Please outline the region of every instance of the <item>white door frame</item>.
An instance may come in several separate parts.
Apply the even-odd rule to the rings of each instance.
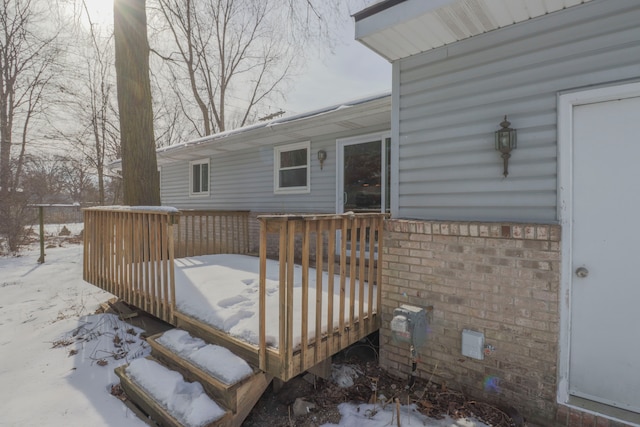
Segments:
[[[385,140],[391,136],[389,131],[384,131],[346,138],[338,139],[336,141],[336,213],[340,214],[344,212],[344,146],[353,145],[381,140],[380,141],[382,146],[381,159],[381,212],[385,213],[385,205],[386,195],[389,190],[387,187],[387,170],[386,166],[387,162],[385,145]]]
[[[640,81],[621,84],[609,85],[591,89],[560,93],[557,100],[558,122],[558,192],[557,213],[562,229],[562,256],[560,297],[559,302],[560,318],[557,403],[567,404],[569,400],[569,376],[571,300],[571,289],[573,276],[572,261],[572,228],[573,208],[572,204],[573,196],[573,110],[575,106],[635,97],[640,96]],[[607,126],[605,121],[602,126]]]

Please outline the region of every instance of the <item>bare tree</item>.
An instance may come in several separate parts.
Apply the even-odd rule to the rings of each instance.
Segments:
[[[104,205],[105,189],[100,189],[96,188],[93,171],[94,167],[93,163],[86,158],[82,159],[76,159],[72,157],[61,158],[60,176],[64,193],[67,198],[72,202],[76,202],[84,204],[97,202]]]
[[[24,194],[28,199],[29,203],[65,203],[69,201],[65,193],[64,173],[65,161],[65,157],[51,154],[38,156],[28,155],[25,160],[22,182],[21,183]]]
[[[33,0],[0,0],[0,234],[8,236],[10,251],[16,251],[21,238],[10,235],[20,233],[23,207],[26,197],[19,191],[20,181],[27,155],[27,147],[32,130],[32,124],[44,114],[44,94],[50,83],[53,75],[53,68],[58,52],[55,45],[57,34],[46,36],[48,26],[44,24],[44,11],[37,8],[42,5]],[[14,147],[20,147],[17,154],[12,152]]]
[[[41,18],[35,8],[34,3],[30,0],[0,0],[0,193],[7,193],[19,183],[20,173],[23,166],[30,127],[35,116],[42,112],[41,107],[44,91],[52,77],[51,70],[57,51],[53,45],[56,36],[48,37],[34,33],[34,29],[41,23],[37,21]],[[20,146],[20,154],[12,169],[12,146]]]
[[[91,134],[91,147],[85,152],[87,161],[93,166],[97,174],[99,198],[99,204],[105,204],[105,160],[118,158],[120,153],[119,128],[117,113],[113,104],[115,87],[113,45],[113,35],[110,31],[103,39],[93,22],[85,0],[81,0],[89,23],[89,29],[90,43],[93,48],[85,60],[85,67],[87,78],[85,85],[89,106],[85,115],[86,130]]]
[[[122,167],[124,190],[124,203],[130,205],[160,205],[159,179],[155,154],[153,118],[149,68],[149,48],[147,36],[147,25],[145,0],[114,0],[114,23],[115,59],[122,154]]]
[[[176,51],[163,56],[167,59],[173,81],[187,84],[192,96],[186,97],[177,89],[179,106],[187,120],[192,123],[198,135],[206,135],[226,129],[229,121],[229,98],[235,95],[236,104],[243,104],[235,111],[239,112],[236,125],[241,126],[246,123],[255,106],[272,92],[277,85],[286,75],[293,58],[287,51],[292,49],[284,44],[282,38],[278,37],[270,15],[272,8],[271,1],[235,0],[221,0],[206,2],[187,0],[158,0],[159,8],[166,21]],[[233,84],[237,82],[243,84],[243,91]],[[194,105],[198,115],[193,114]]]
[[[205,2],[194,0],[156,0],[162,21],[157,26],[165,29],[172,44],[168,45],[166,39],[159,38],[155,52],[164,60],[169,76],[164,90],[173,89],[177,104],[176,111],[184,117],[183,123],[190,123],[195,135],[202,136],[249,124],[257,119],[269,105],[282,99],[289,79],[303,66],[308,50],[315,54],[330,50],[334,44],[335,30],[349,20],[350,7],[360,8],[367,0],[286,0],[214,0]]]
[[[107,162],[120,157],[119,123],[116,103],[116,88],[113,43],[113,34],[111,29],[103,29],[94,23],[84,0],[81,0],[82,11],[88,22],[88,29],[78,18],[75,27],[77,57],[74,57],[74,66],[78,79],[67,83],[68,104],[74,116],[73,123],[64,122],[61,126],[56,126],[61,137],[74,143],[75,147],[80,150],[84,158],[78,161],[86,162],[93,167],[97,180],[100,205],[105,203],[105,182],[109,173],[106,167]]]

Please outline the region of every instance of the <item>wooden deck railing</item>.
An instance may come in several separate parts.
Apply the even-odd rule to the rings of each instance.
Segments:
[[[174,229],[175,247],[175,258],[213,254],[245,254],[249,252],[249,211],[192,210],[181,210],[178,223]]]
[[[247,253],[249,248],[248,211],[181,211],[171,208],[98,207],[84,210],[84,280],[95,285],[136,306],[170,323],[174,323],[175,303],[175,258],[222,253]]]
[[[382,257],[382,246],[384,214],[347,214],[343,215],[260,216],[260,243],[259,352],[260,368],[286,380],[314,366],[378,329],[380,325],[381,271],[378,267]],[[266,312],[266,277],[267,241],[269,233],[277,233],[279,237],[279,316]],[[277,349],[267,348],[266,327],[267,315],[270,322],[279,319],[279,341]],[[301,270],[301,284],[297,290],[301,295],[294,299],[294,260],[300,260]],[[294,325],[294,312],[301,312],[300,323]],[[279,372],[273,373],[275,366],[269,366],[271,360],[277,361]],[[311,268],[315,268],[315,278],[310,276]],[[310,309],[315,312],[315,316],[310,316]],[[330,297],[323,298],[323,291]]]
[[[265,371],[285,381],[309,369],[380,328],[381,272],[384,214],[347,214],[339,215],[259,216],[260,227],[259,346],[238,342],[232,337],[204,325],[198,325],[217,339],[229,343]],[[141,208],[104,207],[84,209],[84,280],[174,325],[184,325],[195,320],[176,312],[175,258],[220,253],[247,253],[249,249],[249,213],[220,211],[181,211],[171,208]],[[277,312],[267,313],[267,277],[277,280],[279,302]],[[267,274],[268,237],[271,233],[275,237],[270,243],[277,244],[278,271]],[[267,342],[267,321],[271,325],[277,322],[278,340]]]
[[[150,209],[131,207],[103,207],[84,209],[84,280],[95,285],[136,306],[168,322],[172,322],[175,303],[174,266],[174,249],[173,228],[179,214],[178,210],[171,208],[158,208]]]

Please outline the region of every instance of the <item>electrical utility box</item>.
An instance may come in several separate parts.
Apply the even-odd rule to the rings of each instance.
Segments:
[[[464,329],[462,332],[462,342],[461,347],[462,355],[473,358],[479,360],[484,360],[484,334],[480,332]]]
[[[390,325],[393,339],[397,342],[402,342],[411,344],[417,349],[421,347],[426,342],[428,334],[428,323],[426,310],[419,307],[404,304],[394,310],[393,314],[393,318]]]

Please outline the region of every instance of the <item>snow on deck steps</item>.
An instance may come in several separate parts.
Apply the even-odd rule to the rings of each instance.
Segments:
[[[136,386],[143,390],[147,396],[153,400],[150,404],[160,406],[160,412],[165,411],[180,424],[186,427],[200,427],[210,425],[227,415],[227,411],[223,409],[207,396],[199,382],[189,383],[185,381],[182,375],[165,367],[151,359],[140,358],[133,361],[123,371],[117,372],[124,382],[124,375]]]
[[[213,344],[208,344],[200,338],[195,338],[185,331],[180,329],[173,329],[162,334],[150,337],[146,340],[151,346],[153,356],[168,367],[181,373],[187,380],[200,382],[210,396],[233,413],[235,418],[245,417],[248,409],[244,407],[249,405],[253,406],[252,399],[258,399],[271,380],[265,373],[254,369],[245,361],[227,349]]]
[[[198,367],[215,378],[228,385],[232,385],[254,374],[253,370],[248,363],[227,349],[223,347],[207,343],[201,339],[193,337],[186,331],[178,329],[173,329],[166,332],[161,336],[155,339],[155,341],[183,359]]]

